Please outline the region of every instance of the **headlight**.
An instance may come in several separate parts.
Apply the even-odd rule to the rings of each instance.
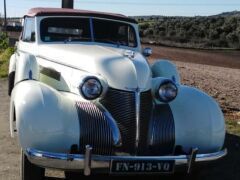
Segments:
[[[177,95],[178,91],[178,89],[175,83],[170,80],[165,80],[167,81],[162,82],[159,87],[157,94],[156,94],[158,99],[163,102],[167,103],[175,99]]]
[[[97,98],[101,95],[102,91],[102,89],[103,89],[101,84],[99,80],[95,77],[88,77],[84,79],[82,84],[80,86],[80,91],[84,98],[88,100],[92,100]]]

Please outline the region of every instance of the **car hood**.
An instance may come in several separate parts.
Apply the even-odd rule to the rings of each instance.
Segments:
[[[94,75],[99,75],[103,77],[107,82],[110,87],[118,89],[122,89],[127,90],[139,88],[143,90],[150,89],[151,85],[151,79],[152,75],[149,65],[145,59],[139,52],[135,52],[134,56],[131,57],[126,54],[131,54],[131,51],[125,49],[103,46],[96,45],[72,44],[51,44],[47,45],[40,45],[39,48],[38,55],[43,57],[57,62],[61,64],[67,65],[75,68],[81,70],[85,71]]]

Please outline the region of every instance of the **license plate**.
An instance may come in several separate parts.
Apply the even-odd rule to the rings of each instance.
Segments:
[[[127,160],[121,161],[113,160],[111,164],[111,173],[115,174],[128,173],[173,173],[174,169],[175,161],[171,160],[165,160],[161,161],[155,160],[150,161],[144,160],[135,160],[137,161]]]

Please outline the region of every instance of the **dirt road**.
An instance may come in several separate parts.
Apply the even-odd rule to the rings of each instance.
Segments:
[[[150,46],[153,50],[153,54],[151,57],[152,59],[165,58],[170,59],[176,61],[184,62],[188,62],[200,64],[217,66],[224,67],[239,69],[240,69],[240,51],[226,50],[203,50],[185,49],[169,47],[155,46]]]
[[[9,129],[8,116],[9,118],[9,99],[7,93],[7,82],[4,80],[0,80],[0,180],[18,180],[19,174],[19,154],[20,150],[19,150],[17,142],[14,139],[10,138]]]

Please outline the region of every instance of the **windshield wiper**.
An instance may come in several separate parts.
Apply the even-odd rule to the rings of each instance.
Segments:
[[[69,42],[80,41],[87,41],[85,40],[90,41],[93,39],[85,37],[78,38],[80,37],[68,37],[70,38],[66,38],[64,41],[65,43]]]

